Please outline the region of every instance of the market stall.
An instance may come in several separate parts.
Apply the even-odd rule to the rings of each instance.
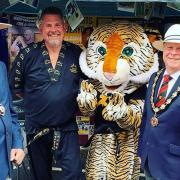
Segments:
[[[166,28],[166,24],[171,23],[178,22],[180,13],[177,9],[167,6],[167,2],[159,2],[161,1],[153,2],[130,2],[112,1],[92,1],[94,0],[89,1],[77,0],[76,2],[79,9],[83,17],[76,25],[72,26],[72,21],[67,21],[67,31],[66,35],[65,40],[70,41],[81,46],[82,46],[82,34],[83,30],[87,27],[95,28],[100,25],[115,22],[127,23],[132,22],[136,22],[141,25],[145,27],[150,26],[157,28],[162,33],[164,32],[164,28]],[[3,58],[1,59],[6,59],[6,63],[8,68],[10,68],[20,48],[24,48],[23,43],[19,44],[19,40],[17,40],[20,36],[25,37],[28,31],[31,37],[31,41],[37,42],[41,40],[41,36],[36,26],[36,21],[39,14],[42,9],[50,5],[59,6],[67,15],[68,13],[66,11],[68,6],[66,6],[68,2],[67,0],[56,1],[52,1],[48,0],[46,1],[41,0],[37,1],[33,1],[30,3],[22,2],[20,1],[10,4],[6,7],[1,10],[1,16],[8,22],[13,26],[7,30],[3,32],[2,36],[7,38],[7,44],[6,48],[9,49],[9,57]],[[87,117],[77,112],[77,116],[76,119],[79,126],[80,143],[83,147],[88,141],[93,133],[93,118]],[[14,102],[15,108],[18,114],[19,120],[22,126],[22,131],[24,124],[24,119],[23,100],[17,98]],[[83,169],[86,156],[87,151],[82,148],[82,153]],[[31,172],[27,171],[30,166],[26,164],[23,168],[27,168],[25,174],[19,175],[21,176],[25,176]],[[14,48],[16,52],[12,50],[15,43],[16,48]],[[55,172],[59,170],[54,169]],[[22,177],[18,178],[22,180]],[[28,43],[26,41],[26,46]]]

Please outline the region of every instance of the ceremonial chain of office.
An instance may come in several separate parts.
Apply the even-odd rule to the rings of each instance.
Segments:
[[[152,120],[155,119],[157,119],[157,117],[156,117],[158,112],[165,109],[171,102],[176,96],[177,98],[177,94],[178,95],[180,91],[180,87],[178,87],[174,93],[173,93],[171,97],[166,100],[166,102],[159,107],[156,107],[154,102],[153,100],[155,89],[156,84],[159,77],[162,71],[162,70],[158,72],[156,78],[155,76],[154,82],[152,87],[152,91],[150,100],[152,108],[154,112],[154,117],[153,115]]]

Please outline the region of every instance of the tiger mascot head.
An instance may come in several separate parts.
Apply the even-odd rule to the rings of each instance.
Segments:
[[[140,25],[134,24],[120,24],[116,23],[116,24],[103,25],[95,29],[91,35],[89,39],[88,46],[86,50],[81,53],[80,60],[80,64],[81,68],[85,75],[92,79],[97,80],[97,81],[101,87],[98,88],[111,92],[115,91],[122,92],[126,94],[130,94],[143,84],[147,82],[149,78],[152,73],[158,70],[158,62],[157,55],[155,55],[153,49],[149,40],[143,29]]]

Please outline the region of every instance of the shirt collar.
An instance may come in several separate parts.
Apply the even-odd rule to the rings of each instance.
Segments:
[[[178,71],[172,74],[171,75],[172,78],[176,81],[178,78],[180,74],[180,71]],[[164,75],[167,75],[168,74],[166,70],[165,69]]]

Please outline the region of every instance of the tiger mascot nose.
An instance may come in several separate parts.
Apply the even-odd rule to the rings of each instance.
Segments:
[[[104,60],[103,69],[103,73],[107,80],[112,80],[115,74],[116,74],[117,69],[117,63],[123,48],[124,44],[123,40],[121,38],[118,34],[119,33],[113,33],[107,40],[106,42],[107,52],[106,56]]]

